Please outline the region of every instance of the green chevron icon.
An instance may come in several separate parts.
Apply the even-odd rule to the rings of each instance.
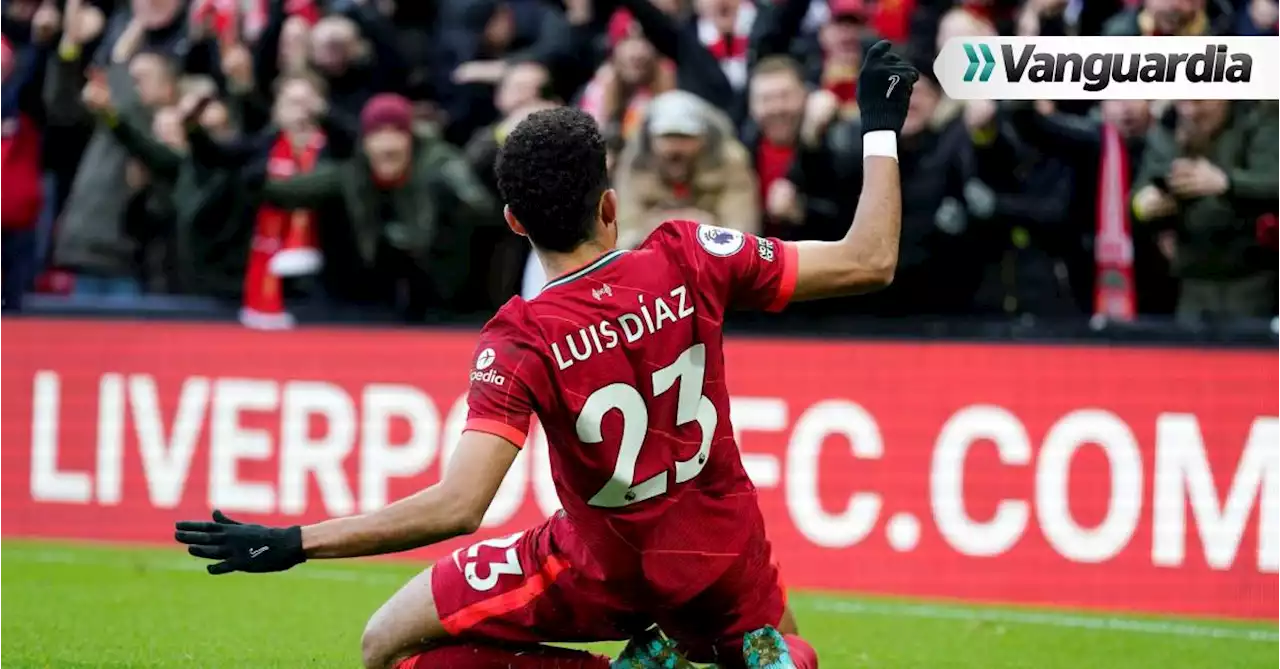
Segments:
[[[972,44],[966,43],[962,45],[968,60],[968,66],[963,78],[964,82],[973,82],[976,73],[979,82],[987,82],[990,78],[996,64],[995,58],[989,47],[985,44],[978,44],[978,49],[983,57],[980,59]],[[979,75],[978,72],[980,63],[983,67]]]

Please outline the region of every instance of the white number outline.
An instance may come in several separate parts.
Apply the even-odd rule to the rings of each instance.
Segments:
[[[466,557],[474,559],[462,567],[466,582],[476,591],[483,592],[490,590],[496,586],[499,578],[503,575],[523,575],[523,571],[519,562],[515,545],[523,535],[523,531],[508,536],[479,541],[469,547],[466,552]],[[477,563],[474,558],[478,557],[479,548],[483,546],[507,549],[504,562],[488,562],[488,575],[482,579],[478,576],[476,568]],[[454,562],[458,563],[458,554],[463,549],[457,549],[453,555]]]
[[[588,397],[576,422],[576,434],[585,445],[603,442],[602,427],[603,419],[610,411],[617,410],[622,413],[623,429],[618,456],[611,478],[587,503],[593,507],[619,508],[654,498],[668,491],[668,471],[661,472],[637,484],[633,484],[636,466],[648,431],[648,408],[638,389],[625,383],[613,383],[598,389]],[[676,427],[697,421],[701,434],[700,448],[690,459],[675,462],[676,483],[684,483],[696,477],[703,469],[708,459],[718,420],[717,412],[711,400],[702,394],[705,377],[706,346],[700,343],[691,346],[679,355],[673,363],[653,373],[652,384],[655,398],[665,393],[678,382]]]

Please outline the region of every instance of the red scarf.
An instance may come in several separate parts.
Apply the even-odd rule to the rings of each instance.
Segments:
[[[308,244],[314,248],[314,214],[308,210],[284,210],[265,204],[259,207],[247,264],[240,321],[247,326],[262,329],[286,329],[292,327],[292,317],[284,310],[281,275],[271,271],[272,259],[289,244]],[[281,131],[268,154],[267,179],[281,180],[312,171],[325,142],[324,134],[316,131],[296,155],[288,133]]]
[[[720,35],[706,44],[707,48],[718,61],[726,77],[735,90],[742,90],[746,85],[748,76],[747,69],[747,56],[749,41],[747,37],[738,35]]]
[[[743,90],[746,86],[748,77],[747,66],[747,56],[749,48],[749,36],[757,14],[754,4],[749,2],[743,2],[739,9],[732,34],[725,34],[709,20],[701,18],[696,21],[696,27],[698,38],[719,62],[732,87],[736,90]]]
[[[707,45],[712,54],[719,60],[745,59],[748,51],[749,41],[747,37],[739,35],[725,35]]]
[[[1128,149],[1116,128],[1110,124],[1104,124],[1103,129],[1096,216],[1097,228],[1094,248],[1096,271],[1094,316],[1109,320],[1130,321],[1136,317],[1136,304],[1133,263],[1133,243],[1129,218],[1130,182]]]

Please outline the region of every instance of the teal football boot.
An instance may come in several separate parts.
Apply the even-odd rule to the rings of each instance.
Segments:
[[[748,669],[795,669],[786,641],[776,629],[767,626],[744,635],[743,646],[743,656]]]
[[[662,635],[658,629],[654,627],[632,638],[617,659],[610,664],[611,669],[694,669],[694,665],[686,661],[678,652],[674,642]]]

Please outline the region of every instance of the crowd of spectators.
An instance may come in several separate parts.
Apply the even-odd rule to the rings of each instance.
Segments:
[[[1274,317],[1277,297],[1277,103],[1186,100],[1162,104],[1138,101],[1002,103],[949,101],[931,74],[939,45],[955,35],[1276,35],[1276,0],[250,0],[3,0],[3,288],[5,309],[20,309],[25,292],[50,293],[123,304],[193,294],[237,305],[244,324],[264,328],[288,328],[299,305],[352,313],[392,313],[410,321],[445,312],[488,313],[513,294],[535,295],[546,278],[527,248],[503,223],[492,170],[497,153],[511,128],[532,111],[566,103],[588,110],[606,133],[623,245],[635,245],[663,219],[684,218],[790,239],[832,239],[844,234],[858,200],[862,151],[854,89],[863,50],[880,37],[892,40],[922,72],[899,144],[904,198],[901,258],[895,283],[882,293],[796,309],[888,316],[1127,320],[1161,316],[1183,322]]]

